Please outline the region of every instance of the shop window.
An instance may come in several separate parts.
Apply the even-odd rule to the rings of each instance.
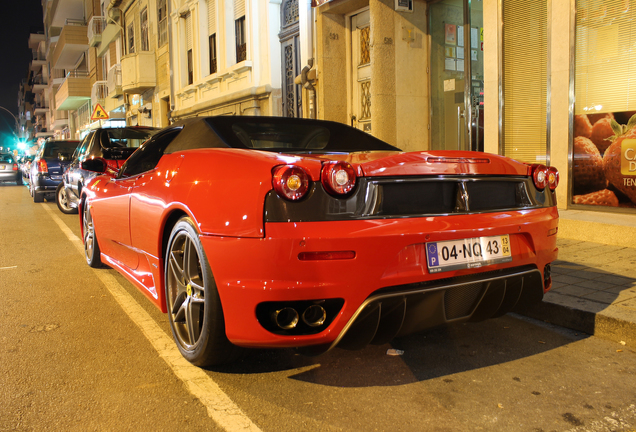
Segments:
[[[636,59],[630,55],[636,43],[636,10],[633,6],[633,2],[620,0],[576,0],[575,91],[574,120],[573,126],[571,204],[629,208],[636,208],[636,128],[636,83],[633,77],[636,64]]]

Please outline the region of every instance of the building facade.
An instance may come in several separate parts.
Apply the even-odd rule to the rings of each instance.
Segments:
[[[631,91],[631,53],[636,44],[636,0],[330,0],[103,0],[44,0],[45,40],[35,37],[28,43],[35,55],[26,84],[31,92],[29,120],[37,132],[79,138],[86,129],[105,123],[89,120],[98,103],[108,114],[110,123],[162,127],[179,119],[204,115],[259,115],[312,117],[350,124],[407,151],[430,150],[475,150],[501,154],[527,162],[557,166],[561,174],[558,205],[562,208],[630,213],[636,208],[636,139],[630,135],[636,120],[636,99]]]
[[[631,36],[636,26],[636,3],[632,0],[542,0],[531,2],[520,0],[335,0],[315,4],[316,28],[317,97],[318,117],[353,125],[405,150],[477,150],[501,154],[530,163],[538,163],[556,166],[561,174],[558,205],[563,209],[633,212],[636,204],[636,143],[629,135],[636,118],[630,122],[636,108],[630,73],[636,38]]]

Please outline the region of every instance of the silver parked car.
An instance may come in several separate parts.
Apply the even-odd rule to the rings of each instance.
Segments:
[[[22,185],[22,172],[18,168],[18,164],[16,158],[12,154],[8,153],[0,153],[0,181],[7,181],[14,182],[18,185]]]

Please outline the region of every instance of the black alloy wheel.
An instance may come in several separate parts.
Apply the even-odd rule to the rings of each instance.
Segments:
[[[179,350],[188,361],[197,366],[210,366],[225,363],[236,358],[240,352],[239,348],[231,344],[226,337],[222,306],[211,270],[195,227],[191,219],[183,216],[177,223],[172,230],[169,240],[165,263],[165,292],[171,329]]]
[[[60,183],[56,190],[56,202],[59,209],[62,213],[67,214],[73,214],[78,212],[77,209],[70,206],[70,201],[65,186],[64,188],[64,183]]]
[[[100,250],[95,233],[92,217],[90,210],[90,205],[86,202],[84,202],[82,216],[83,236],[85,257],[88,265],[93,268],[98,268],[102,266],[100,255]]]

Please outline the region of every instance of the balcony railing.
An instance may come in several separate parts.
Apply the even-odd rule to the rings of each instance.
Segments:
[[[71,70],[73,71],[68,71],[66,74],[65,79],[72,78],[85,78],[89,77],[89,72],[85,70]]]
[[[46,59],[43,53],[42,53],[38,50],[32,50],[32,60],[37,61],[46,61]]]
[[[101,16],[93,16],[90,20],[88,26],[87,34],[90,46],[95,47],[101,43],[102,38],[102,34],[106,26],[106,21],[105,17]]]
[[[108,72],[107,77],[108,96],[112,98],[120,96],[122,93],[122,87],[121,64],[116,64],[110,68]]]
[[[103,104],[105,99],[108,94],[108,88],[107,81],[96,81],[93,85],[91,93],[91,99],[93,108],[98,104]]]

